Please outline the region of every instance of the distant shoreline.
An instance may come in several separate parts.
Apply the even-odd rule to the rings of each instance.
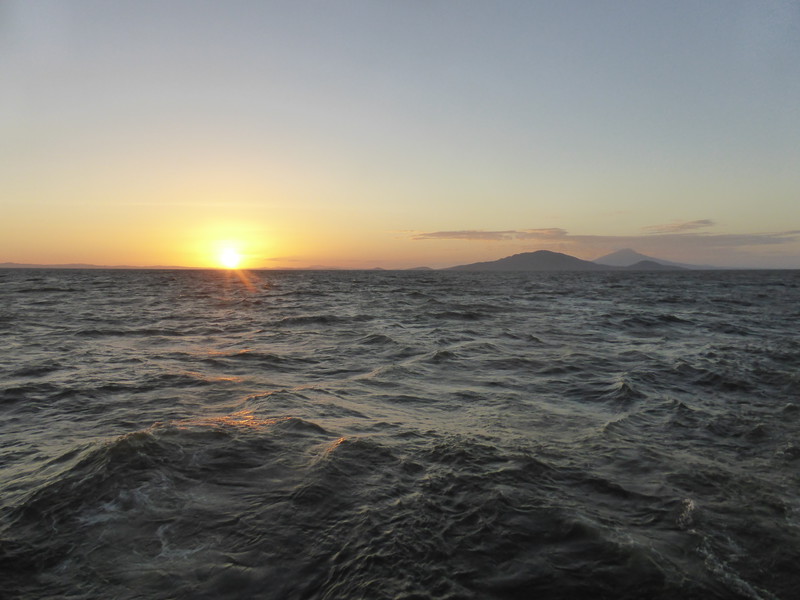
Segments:
[[[233,269],[210,267],[152,266],[104,266],[100,265],[84,266],[61,265],[11,264],[0,264],[0,271],[15,271],[30,270],[45,271],[49,270],[98,271],[205,271],[224,272],[228,271],[253,272],[364,272],[387,273],[399,272],[410,273],[452,272],[475,273],[587,273],[605,274],[610,273],[665,273],[674,274],[679,273],[686,274],[725,271],[745,272],[750,271],[800,271],[800,267],[796,268],[782,267],[722,267],[675,270],[638,270],[622,268],[606,268],[590,271],[572,270],[568,269],[558,270],[516,270],[494,271],[460,270],[447,267],[422,270],[418,268],[312,268],[272,268],[264,267]]]
[[[800,266],[796,267],[720,267],[714,265],[679,263],[638,253],[630,247],[590,261],[566,254],[547,250],[539,250],[520,253],[494,260],[436,268],[421,266],[406,268],[392,268],[376,267],[352,268],[321,265],[311,265],[307,267],[289,267],[277,268],[264,266],[251,268],[231,269],[241,271],[416,271],[420,272],[439,271],[461,271],[476,272],[481,271],[504,272],[597,272],[716,271],[720,270],[755,271],[771,270],[786,271],[799,270]],[[0,269],[62,269],[85,270],[159,270],[176,271],[181,270],[224,271],[230,270],[222,267],[193,267],[174,265],[151,265],[143,266],[121,265],[100,265],[85,263],[48,264],[5,262],[0,264]]]

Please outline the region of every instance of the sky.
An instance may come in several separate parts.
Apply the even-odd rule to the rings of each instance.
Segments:
[[[800,3],[793,0],[557,1],[396,0],[392,1],[0,0],[0,262],[218,266],[221,252],[239,252],[243,267],[444,267],[548,248],[590,260],[624,247],[673,261],[723,266],[800,268]]]

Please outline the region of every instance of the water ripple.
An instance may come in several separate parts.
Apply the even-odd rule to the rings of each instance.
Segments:
[[[785,599],[796,597],[800,556],[800,504],[797,499],[800,418],[800,341],[795,333],[800,284],[797,272],[634,273],[254,272],[243,279],[222,271],[26,271],[3,272],[0,311],[5,351],[0,360],[0,492],[0,569],[4,598],[236,598],[315,599],[352,598],[590,598]]]

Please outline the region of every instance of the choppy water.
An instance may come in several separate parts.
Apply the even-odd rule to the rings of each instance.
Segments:
[[[257,272],[245,274],[191,271],[7,271],[0,271],[0,594],[5,598],[210,598],[324,599],[443,598],[798,598],[800,578],[800,272],[616,273],[508,274],[436,272]]]

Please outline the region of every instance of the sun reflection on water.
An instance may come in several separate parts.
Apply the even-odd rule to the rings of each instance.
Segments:
[[[250,410],[241,410],[228,415],[223,415],[211,417],[204,417],[192,419],[186,419],[174,422],[174,426],[179,429],[186,429],[194,427],[222,427],[245,428],[257,429],[269,426],[272,426],[287,418],[275,418],[267,419],[258,417]]]
[[[251,293],[255,293],[257,288],[256,284],[260,281],[258,277],[249,271],[238,269],[228,269],[225,274],[226,276],[226,284],[234,283],[234,277]]]

